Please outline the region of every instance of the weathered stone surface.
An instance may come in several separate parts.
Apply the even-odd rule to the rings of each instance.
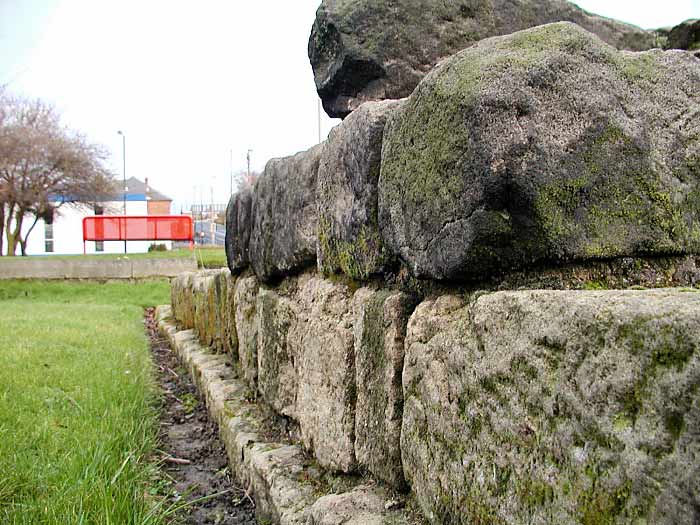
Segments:
[[[307,151],[288,157],[270,160],[267,164],[264,173],[257,181],[254,188],[252,203],[252,228],[249,246],[249,255],[251,264],[257,276],[264,282],[298,272],[304,268],[316,264],[316,229],[317,223],[316,200],[316,184],[319,163],[324,144],[320,144]]]
[[[255,446],[255,450],[251,457],[252,475],[252,485],[256,494],[256,515],[258,519],[282,525],[306,525],[308,521],[309,506],[313,500],[313,489],[309,484],[304,485],[298,479],[302,477],[304,461],[303,451],[298,446],[272,446],[262,444]]]
[[[700,293],[675,290],[582,292],[560,291],[501,292],[480,296],[467,306],[462,298],[446,296],[420,304],[409,322],[403,378],[405,402],[401,445],[405,472],[424,511],[432,523],[620,523],[691,524],[700,519],[700,298]]]
[[[192,283],[196,273],[194,272],[186,272],[180,274],[171,281],[171,303],[173,311],[173,317],[180,325],[186,329],[190,329],[194,328],[194,313],[195,309],[194,302],[194,296],[192,292]]]
[[[404,340],[407,322],[412,310],[413,302],[405,293],[382,290],[378,291],[362,288],[356,292],[353,299],[355,348],[355,361],[357,392],[355,438],[355,452],[358,463],[382,481],[399,490],[406,488],[401,461],[400,440],[403,410],[403,397],[401,377],[404,363]]]
[[[557,23],[483,41],[443,62],[423,80],[409,100],[390,117],[385,130],[379,190],[379,222],[383,240],[405,261],[415,276],[442,279],[482,278],[503,270],[525,267],[538,261],[555,262],[654,254],[697,253],[700,248],[699,187],[700,163],[700,62],[687,53],[655,51],[640,53],[621,53],[572,23]]]
[[[237,274],[248,266],[250,261],[249,254],[249,245],[252,227],[252,217],[251,213],[252,197],[252,189],[246,188],[231,196],[226,211],[226,225],[225,248],[228,266],[232,273]]]
[[[257,386],[258,365],[257,346],[256,299],[259,285],[257,279],[253,276],[242,276],[235,282],[234,297],[235,322],[238,344],[238,355],[242,377],[254,391]]]
[[[385,101],[364,104],[341,124],[332,130],[323,153],[319,167],[317,196],[318,210],[318,268],[325,273],[334,273],[340,271],[355,279],[366,279],[371,275],[381,272],[390,255],[385,250],[379,234],[377,211],[377,185],[381,160],[382,141],[387,117],[401,105],[401,101]]]
[[[608,43],[622,49],[645,50],[654,47],[656,38],[654,34],[632,26],[590,14],[563,0],[462,0],[447,2],[440,0],[401,0],[389,3],[377,0],[323,0],[318,10],[309,43],[309,57],[314,73],[317,90],[330,117],[344,117],[365,101],[402,98],[408,96],[424,76],[441,60],[483,39],[553,22],[564,21],[574,22],[591,31]]]
[[[236,279],[228,269],[220,271],[219,278],[221,290],[219,298],[219,304],[218,308],[219,312],[221,327],[220,339],[221,341],[221,350],[231,355],[234,361],[238,361],[238,342],[235,324],[235,305],[234,301],[235,293],[235,285]]]
[[[265,400],[278,412],[291,418],[299,423],[302,441],[306,449],[312,452],[321,466],[335,471],[350,472],[356,467],[354,448],[355,403],[356,396],[352,320],[352,293],[346,285],[333,283],[307,273],[286,280],[275,291],[261,287],[257,304],[257,322],[259,377],[258,388]]]
[[[410,523],[401,511],[386,510],[386,506],[389,499],[385,491],[375,486],[364,485],[357,487],[350,492],[339,494],[329,494],[318,499],[310,509],[308,525],[401,525]]]
[[[665,47],[668,49],[681,49],[693,52],[695,56],[700,57],[700,19],[693,19],[686,21],[671,29],[668,34],[668,39]]]
[[[303,283],[298,292],[299,319],[292,329],[288,339],[294,344],[295,364],[299,383],[296,401],[296,411],[301,430],[304,446],[313,452],[320,465],[329,469],[345,472],[353,471],[356,466],[354,447],[355,406],[356,396],[352,317],[352,293],[346,285],[333,283],[314,276]]]
[[[216,276],[217,271],[213,270],[209,270],[196,273],[192,280],[192,288],[193,300],[195,308],[194,317],[195,320],[194,327],[198,334],[200,340],[204,345],[214,347],[216,335],[219,327],[217,305],[218,307],[218,292]]]
[[[288,297],[280,296],[276,291],[261,288],[257,296],[256,316],[258,340],[257,348],[258,354],[258,389],[264,399],[274,410],[283,415],[294,418],[297,416],[296,405],[298,382],[297,371],[294,365],[298,350],[289,339],[290,328],[298,322],[298,308],[296,302]]]

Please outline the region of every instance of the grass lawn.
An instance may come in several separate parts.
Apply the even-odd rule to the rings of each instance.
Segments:
[[[168,251],[155,251],[147,253],[126,254],[129,259],[141,259],[148,258],[153,259],[164,258],[195,257],[200,268],[222,268],[227,266],[226,258],[224,248],[214,247],[197,247],[193,250],[186,248],[176,249]],[[70,255],[30,256],[27,258],[48,258],[62,260],[79,258],[88,259],[117,259],[125,257],[125,254],[94,254],[84,255]],[[4,261],[16,259],[8,257],[0,257],[0,265]]]
[[[143,324],[143,307],[169,302],[169,284],[165,281],[108,284],[25,281],[0,281],[0,459],[0,523],[21,524],[126,524],[159,523],[161,518],[153,512],[155,501],[147,496],[149,482],[157,471],[150,461],[156,442],[158,417],[156,388],[152,376],[151,359]]]

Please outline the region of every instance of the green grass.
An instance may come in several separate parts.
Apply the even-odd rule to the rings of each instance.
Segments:
[[[146,495],[158,469],[151,459],[156,443],[158,417],[156,390],[152,375],[152,364],[143,325],[143,306],[168,303],[169,284],[164,281],[138,283],[84,283],[0,281],[0,447],[0,523],[19,524],[140,524],[161,522],[163,511],[157,508],[156,500]]]
[[[156,251],[147,253],[119,254],[59,255],[54,255],[28,256],[27,259],[32,259],[39,258],[46,259],[67,260],[74,259],[107,260],[120,259],[126,257],[130,259],[147,259],[180,258],[195,257],[200,268],[222,268],[227,266],[225,252],[223,248],[213,247],[197,247],[193,250],[186,248],[176,249],[168,251]],[[20,259],[20,257],[0,257],[0,262]]]

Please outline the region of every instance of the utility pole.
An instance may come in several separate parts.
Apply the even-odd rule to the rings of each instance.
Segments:
[[[127,197],[126,174],[125,135],[120,129],[117,133],[122,136],[123,156],[123,205],[124,225],[125,230],[124,233],[124,252],[126,255],[127,251],[126,228],[126,217],[127,211],[126,207]]]
[[[247,153],[247,183],[250,183],[250,179],[251,173],[250,169],[251,155],[250,155],[253,150],[248,148]]]

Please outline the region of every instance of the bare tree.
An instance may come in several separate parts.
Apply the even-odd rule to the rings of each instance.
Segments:
[[[25,256],[27,239],[40,218],[48,218],[63,206],[84,206],[90,204],[115,191],[112,175],[102,166],[108,155],[105,149],[89,142],[85,137],[62,126],[58,115],[53,107],[39,100],[31,100],[0,93],[0,206],[4,232],[7,242],[7,255],[14,256],[18,245]],[[31,221],[30,227],[23,233],[24,221]]]
[[[237,172],[234,179],[234,193],[237,193],[243,190],[248,188],[252,188],[255,182],[260,175],[258,172],[252,171],[249,174],[246,169],[241,171]]]

